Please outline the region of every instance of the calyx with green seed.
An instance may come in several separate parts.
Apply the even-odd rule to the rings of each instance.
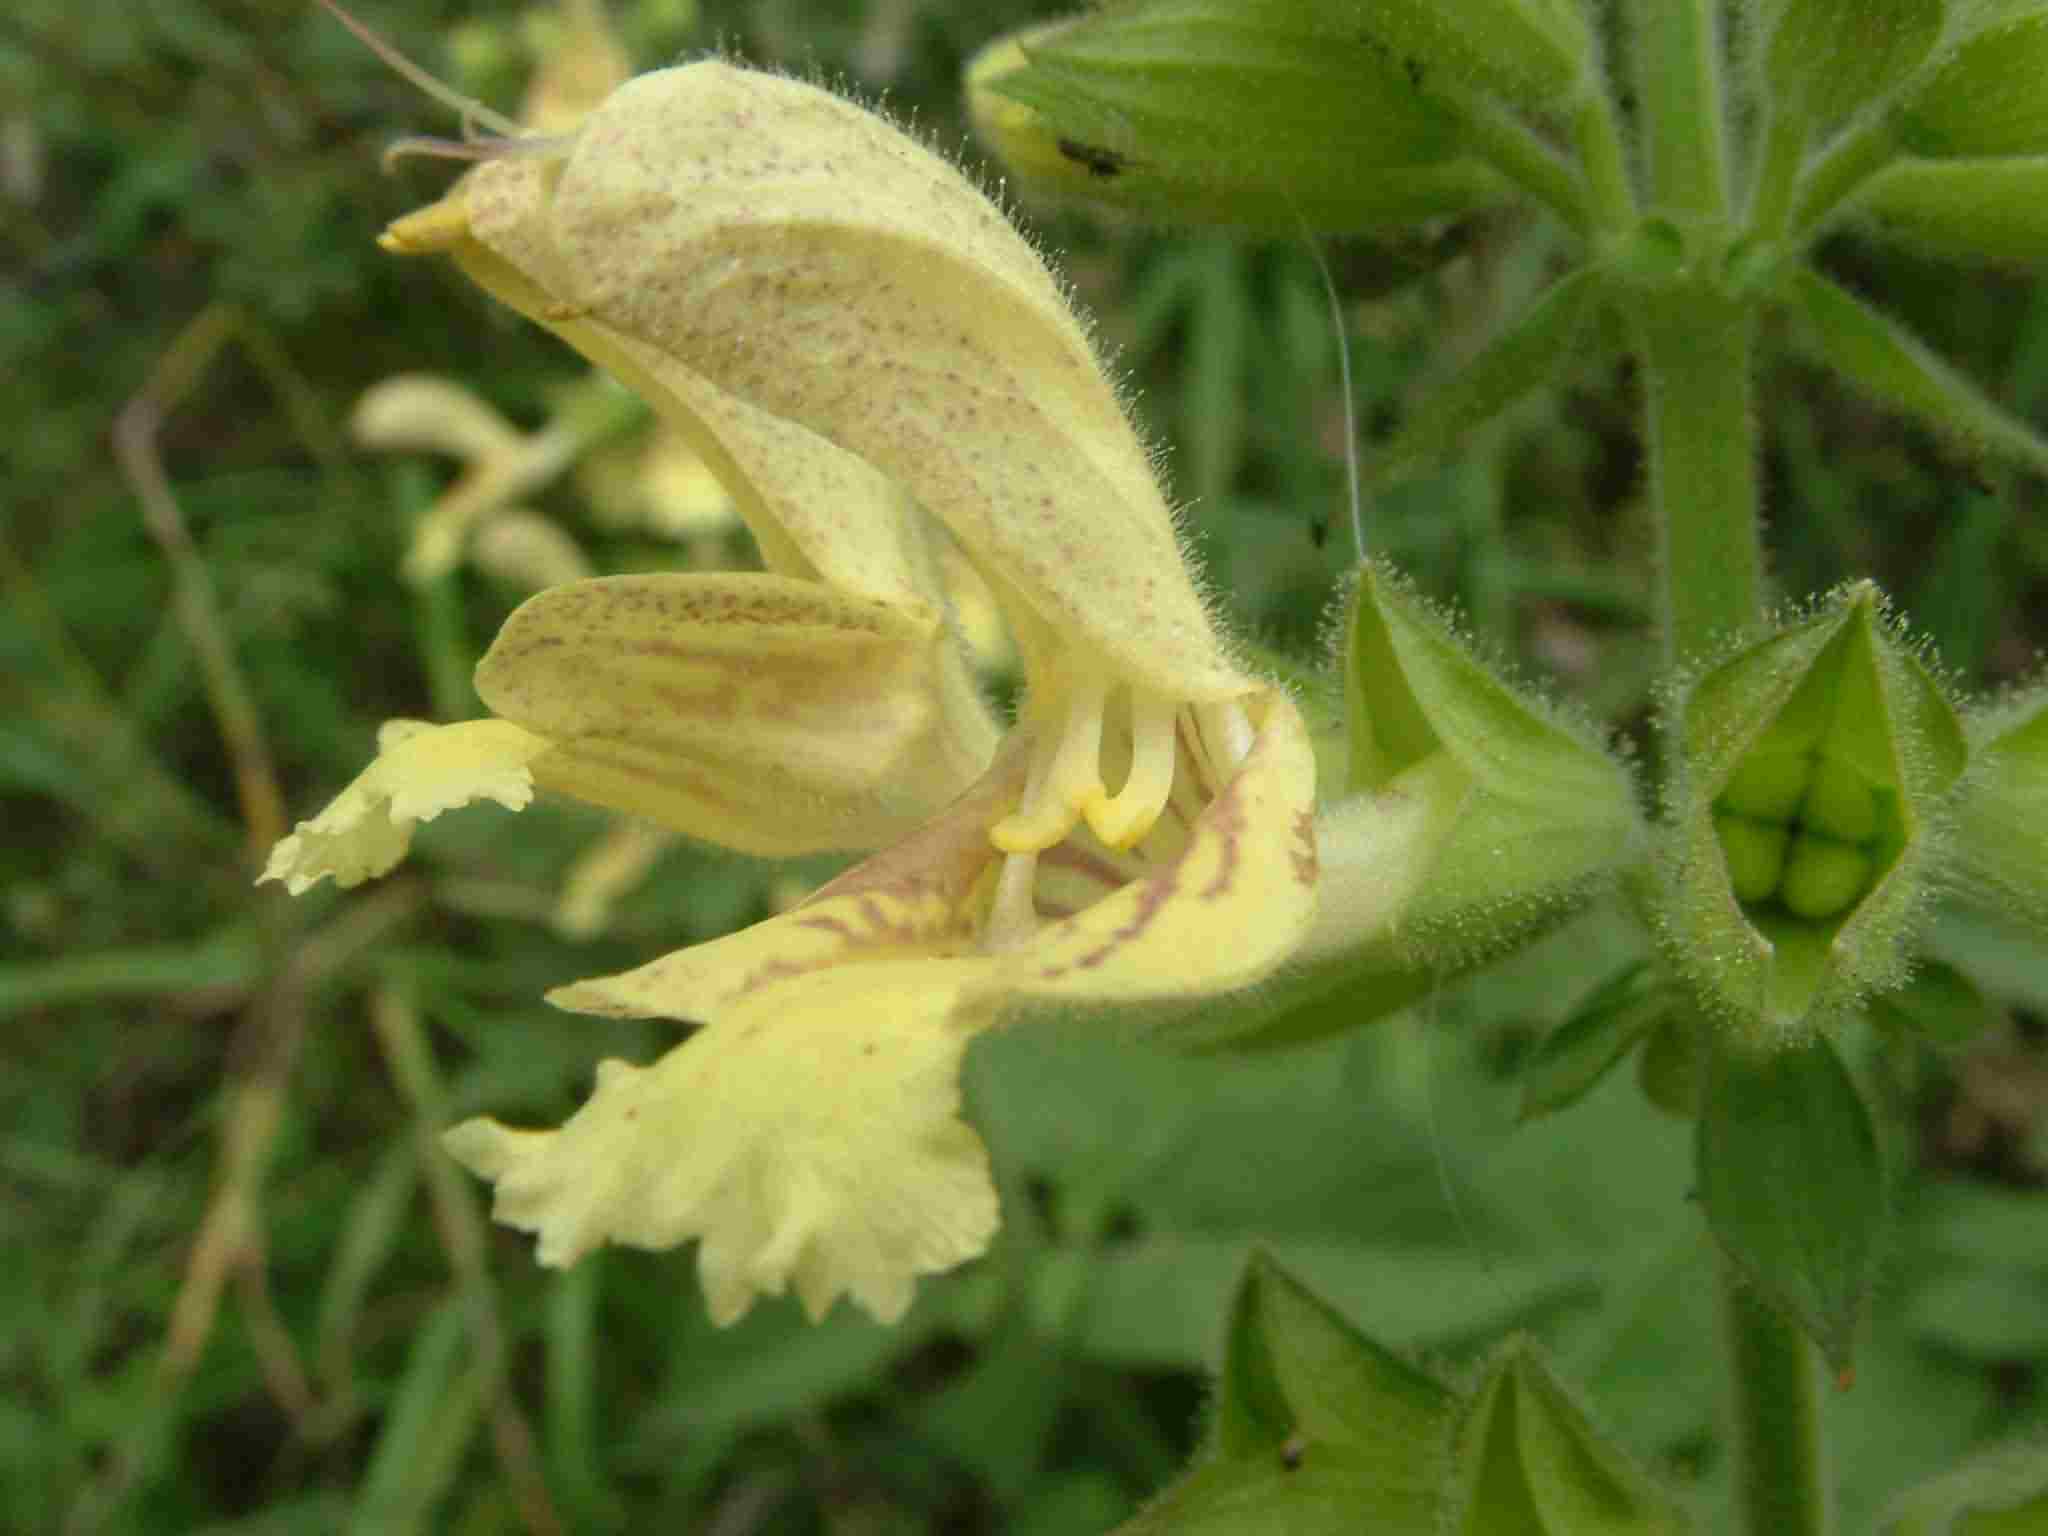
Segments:
[[[1968,756],[1960,724],[1943,691],[1914,651],[1896,636],[1875,589],[1865,582],[1845,589],[1816,612],[1698,675],[1671,702],[1666,722],[1675,755],[1668,830],[1654,899],[1656,927],[1667,953],[1707,1011],[1755,1044],[1785,1043],[1807,1036],[1866,995],[1898,985],[1907,977],[1909,931],[1944,836],[1948,797]]]
[[[1369,564],[1361,573],[1345,663],[1354,789],[1360,801],[1413,825],[1403,858],[1378,861],[1375,890],[1399,886],[1406,896],[1379,917],[1379,924],[1411,962],[1458,965],[1497,950],[1578,903],[1642,848],[1642,827],[1629,772],[1592,733],[1493,674],[1442,616],[1388,568]],[[1341,892],[1324,899],[1341,910]]]

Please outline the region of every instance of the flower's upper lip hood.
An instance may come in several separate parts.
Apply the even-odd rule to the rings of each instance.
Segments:
[[[479,167],[444,202],[392,228],[399,249],[449,248],[491,290],[582,346],[607,338],[688,369],[724,393],[819,433],[900,481],[1055,629],[1133,683],[1196,702],[1235,697],[1255,687],[1226,654],[1186,566],[1151,463],[1050,271],[981,193],[951,165],[857,107],[801,83],[708,61],[636,77],[591,114],[559,162],[512,159]]]

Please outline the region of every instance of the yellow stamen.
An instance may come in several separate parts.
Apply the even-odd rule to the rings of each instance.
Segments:
[[[1165,695],[1133,687],[1131,691],[1130,718],[1132,761],[1124,783],[1115,796],[1100,795],[1083,807],[1090,828],[1109,846],[1120,849],[1133,846],[1151,831],[1171,795],[1176,763],[1176,703]]]
[[[1041,851],[1062,841],[1090,803],[1107,796],[1101,777],[1102,720],[1108,685],[1097,679],[1085,679],[1073,686],[1064,701],[1065,721],[1041,740],[1040,750],[1051,744],[1051,758],[1034,761],[1031,782],[1018,809],[992,829],[991,840],[998,849],[1011,854]],[[1056,703],[1048,715],[1062,707]]]

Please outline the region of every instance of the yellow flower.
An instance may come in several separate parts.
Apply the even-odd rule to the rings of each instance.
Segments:
[[[515,1130],[477,1119],[448,1133],[450,1152],[495,1184],[499,1218],[538,1234],[541,1261],[560,1265],[607,1241],[662,1248],[695,1239],[711,1312],[722,1323],[791,1286],[814,1317],[845,1293],[884,1321],[902,1315],[916,1280],[983,1250],[999,1219],[984,1150],[959,1115],[958,1065],[975,1034],[1041,1015],[1103,1014],[1124,1034],[1183,1028],[1191,1013],[1262,987],[1312,936],[1317,906],[1314,751],[1292,701],[1241,672],[1210,621],[1149,459],[1057,284],[1037,255],[958,171],[875,117],[815,87],[710,61],[629,81],[562,140],[518,144],[386,235],[392,249],[449,252],[474,279],[642,393],[730,490],[770,569],[763,575],[601,577],[539,594],[508,620],[476,680],[496,725],[529,781],[755,853],[890,844],[790,911],[739,933],[552,994],[571,1010],[687,1021],[700,1028],[651,1067],[604,1063],[594,1096],[558,1130]],[[457,765],[427,760],[448,735],[412,741],[407,762],[380,761],[272,859],[273,879],[360,878],[396,860],[411,825],[394,785],[432,767],[450,804]],[[948,621],[944,548],[924,515],[939,518],[1003,611],[1026,674],[1021,718],[1000,750]],[[491,795],[506,768],[494,760],[473,787]]]
[[[731,496],[699,454],[673,429],[660,425],[627,452],[594,458],[582,465],[578,480],[595,520],[608,527],[640,529],[663,538],[689,543],[715,541],[739,524],[739,512]]]
[[[545,427],[524,434],[460,382],[432,375],[403,374],[384,379],[364,392],[351,416],[351,432],[362,447],[391,452],[430,452],[454,458],[464,465],[461,474],[418,520],[401,569],[407,582],[427,586],[455,568],[471,541],[482,539],[493,523],[518,510],[520,499],[547,487],[596,441],[616,430],[632,401],[603,380],[573,391]]]
[[[606,1240],[657,1249],[698,1238],[700,1272],[713,1318],[723,1324],[792,1285],[815,1320],[843,1293],[885,1322],[902,1316],[917,1276],[948,1269],[982,1252],[997,1226],[996,1197],[979,1139],[958,1117],[957,1067],[975,1033],[1040,1014],[1111,1014],[1130,1032],[1256,987],[1299,949],[1315,917],[1314,752],[1291,700],[1268,692],[1247,705],[1254,735],[1238,768],[1224,772],[1191,711],[1179,719],[1168,811],[1134,849],[1115,851],[1082,826],[1022,864],[993,848],[988,832],[1023,795],[1036,757],[1027,738],[1006,751],[976,787],[912,837],[847,872],[790,912],[627,973],[560,988],[550,1000],[580,1012],[693,1021],[704,1026],[649,1068],[601,1064],[596,1094],[557,1131],[526,1131],[474,1119],[447,1133],[449,1151],[496,1186],[496,1217],[538,1235],[541,1262],[566,1265]]]

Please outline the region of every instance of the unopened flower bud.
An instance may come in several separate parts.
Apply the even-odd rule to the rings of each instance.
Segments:
[[[1467,157],[1456,115],[1424,90],[1389,49],[1359,43],[1351,29],[1294,0],[1157,0],[1151,4],[1092,12],[999,40],[976,57],[967,72],[969,102],[978,133],[1030,190],[1178,222],[1247,227],[1294,235],[1303,227],[1354,229],[1460,213],[1506,196],[1506,184]]]

